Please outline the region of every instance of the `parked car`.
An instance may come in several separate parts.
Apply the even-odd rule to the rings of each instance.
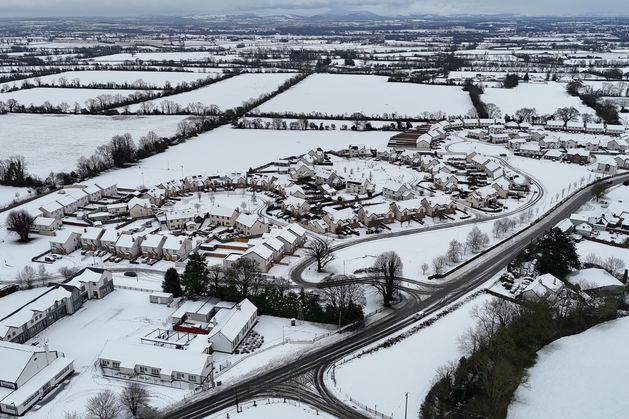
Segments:
[[[133,277],[137,277],[137,273],[132,271],[126,271],[128,272],[124,272],[124,276]]]

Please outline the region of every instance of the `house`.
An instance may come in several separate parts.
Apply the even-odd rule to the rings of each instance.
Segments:
[[[52,253],[63,254],[69,254],[81,247],[80,246],[80,234],[75,231],[58,231],[55,236],[50,239],[50,248]]]
[[[408,221],[412,219],[419,219],[424,217],[425,213],[425,209],[421,203],[421,199],[416,198],[406,200],[396,201],[391,204],[391,208],[394,213],[395,219],[401,222]]]
[[[247,259],[252,260],[256,265],[260,272],[268,272],[273,265],[274,259],[274,252],[268,247],[263,244],[259,244],[247,250],[241,257]]]
[[[49,350],[47,344],[42,348],[35,346],[0,341],[0,357],[3,366],[0,370],[0,413],[10,415],[21,416],[35,404],[39,402],[49,393],[74,372],[73,360],[65,357],[57,351]]]
[[[99,356],[98,361],[104,376],[122,378],[135,381],[146,382],[175,387],[185,386],[191,389],[200,388],[206,389],[213,386],[213,364],[211,355],[196,353],[190,350],[181,350],[140,343],[128,343],[117,341],[109,341],[104,348]]]
[[[588,294],[603,295],[621,295],[625,288],[624,284],[606,271],[598,268],[590,268],[588,269],[584,269],[571,273],[566,277],[566,281],[575,286],[579,286],[581,290]]]
[[[157,187],[153,187],[140,196],[145,199],[148,199],[151,205],[159,206],[158,207],[162,206],[168,197],[167,192],[165,189]]]
[[[560,146],[566,149],[572,149],[577,147],[578,145],[577,141],[571,138],[567,139],[565,138],[563,138],[559,140],[560,142]]]
[[[506,199],[508,196],[510,189],[510,183],[506,178],[502,177],[497,179],[490,185],[496,190],[496,192],[499,198]]]
[[[573,232],[574,228],[574,224],[568,219],[564,219],[556,224],[553,228],[559,230],[563,233],[567,235]]]
[[[535,301],[548,299],[557,296],[565,287],[563,282],[551,274],[547,273],[539,276],[532,281],[522,292],[521,295],[522,299],[529,301]]]
[[[295,184],[288,186],[284,187],[283,191],[285,196],[293,196],[304,199],[306,198],[306,194],[304,189],[301,186]]]
[[[587,123],[586,125],[585,132],[591,134],[604,134],[605,132],[605,125],[601,123]]]
[[[622,125],[616,125],[608,124],[606,127],[606,132],[608,135],[617,136],[624,134],[626,128]]]
[[[614,158],[614,159],[619,169],[629,169],[629,155],[619,155]]]
[[[585,143],[585,149],[589,151],[598,151],[599,149],[599,141],[597,140],[590,140]]]
[[[107,212],[113,216],[119,216],[126,215],[128,212],[128,208],[127,203],[121,202],[122,203],[107,204],[106,207]]]
[[[441,172],[433,176],[433,183],[436,188],[440,190],[447,191],[453,191],[457,189],[458,181],[458,177],[455,175]]]
[[[284,244],[283,242],[275,237],[269,237],[262,242],[263,245],[271,249],[273,253],[273,259],[276,263],[281,260],[283,256]]]
[[[132,198],[128,203],[128,212],[131,218],[135,219],[140,218],[144,218],[149,217],[153,215],[153,210],[149,199],[136,198]]]
[[[468,131],[467,136],[468,137],[472,139],[484,140],[486,137],[486,130],[482,129],[473,129]]]
[[[64,214],[63,206],[61,206],[58,202],[54,201],[43,205],[39,209],[43,215],[50,218],[54,218],[60,220],[63,218]]]
[[[484,164],[484,170],[488,176],[489,177],[495,179],[503,175],[503,171],[500,165],[496,162],[492,160],[490,160]]]
[[[618,164],[614,158],[609,157],[597,161],[597,166],[595,172],[610,176],[616,174],[618,169]]]
[[[100,236],[100,248],[112,254],[116,253],[115,252],[115,245],[119,237],[120,233],[114,229],[108,229]]]
[[[553,136],[549,136],[543,138],[538,141],[538,143],[541,148],[550,149],[556,149],[560,148],[561,144],[560,140],[557,137]]]
[[[138,236],[129,234],[121,234],[116,242],[115,247],[115,253],[119,256],[123,257],[127,259],[133,259],[140,255],[141,251],[140,245],[142,241],[142,236]]]
[[[292,179],[296,179],[311,178],[315,176],[315,171],[313,167],[307,164],[306,165],[303,161],[299,161],[289,168],[289,173]]]
[[[565,160],[566,160],[572,163],[586,164],[590,162],[590,152],[586,150],[582,149],[573,148],[566,151]]]
[[[328,223],[322,219],[312,219],[314,220],[310,220],[306,226],[307,229],[316,233],[321,234],[326,234],[329,230],[330,232]]]
[[[479,127],[480,125],[480,123],[478,119],[474,118],[475,119],[465,119],[463,120],[463,124],[464,128],[470,128]]]
[[[565,153],[559,149],[553,149],[546,151],[543,155],[543,159],[548,160],[556,161],[560,161],[564,158]]]
[[[375,186],[372,182],[367,179],[361,180],[351,178],[347,178],[345,184],[345,188],[348,193],[353,194],[363,195],[375,192]]]
[[[88,197],[88,201],[91,202],[96,202],[102,199],[103,196],[102,189],[95,185],[89,185],[84,188],[83,191]]]
[[[582,122],[568,121],[565,127],[565,132],[577,133],[585,131],[584,125]]]
[[[101,299],[103,298],[114,290],[114,286],[111,271],[98,268],[86,267],[67,280],[59,285],[65,288],[72,287],[76,288],[79,292],[83,301],[91,299]]]
[[[525,144],[528,142],[524,139],[517,138],[513,139],[509,139],[507,147],[508,148],[514,151],[514,152],[518,152],[523,144]]]
[[[98,184],[94,184],[101,189],[102,193],[101,192],[102,197],[115,197],[117,194],[117,185],[115,184],[102,184],[104,185]]]
[[[347,153],[349,157],[354,158],[360,158],[371,157],[372,155],[371,151],[368,149],[363,145],[350,145],[347,150]]]
[[[489,185],[481,188],[477,189],[468,195],[464,200],[473,208],[484,208],[490,205],[495,203],[498,196],[497,191],[493,186]]]
[[[563,130],[564,128],[564,121],[550,120],[546,122],[546,129],[551,130],[557,131],[558,130]]]
[[[178,230],[186,228],[186,224],[190,222],[194,222],[196,218],[196,214],[190,210],[181,210],[177,211],[173,211],[165,213],[165,221],[166,225],[169,230]]]
[[[532,143],[521,144],[519,151],[520,156],[529,157],[537,157],[542,155],[542,151],[541,150],[540,145]]]
[[[490,135],[491,136],[493,134],[503,134],[505,131],[505,126],[498,124],[494,124],[487,127],[488,132]]]
[[[331,207],[323,207],[324,214],[322,218],[327,224],[330,232],[335,233],[340,233],[345,227],[354,228],[358,227],[359,223],[359,219],[353,208],[346,208],[338,210]]]
[[[167,238],[167,236],[156,234],[146,234],[140,244],[140,250],[142,255],[148,257],[152,259],[158,259],[162,257],[163,253],[163,246]]]
[[[79,203],[77,199],[70,195],[66,194],[57,199],[57,203],[62,207],[65,215],[73,214],[75,212],[79,209]]]
[[[81,244],[81,248],[87,250],[91,250],[93,251],[101,248],[101,239],[105,232],[105,229],[98,227],[86,227],[81,234],[80,242]]]
[[[226,207],[222,207],[218,205],[214,205],[207,213],[209,221],[215,225],[232,227],[236,225],[236,220],[240,214],[239,208]]]
[[[222,309],[218,311],[214,317],[217,325],[209,332],[208,339],[211,344],[214,351],[229,353],[233,353],[238,346],[253,327],[257,321],[257,307],[251,303],[247,298],[230,309]]]
[[[497,134],[490,134],[489,139],[491,143],[498,144],[504,144],[508,142],[510,138],[508,134],[504,133],[501,133]]]
[[[381,203],[379,204],[361,206],[357,213],[358,217],[363,224],[368,227],[374,227],[384,223],[385,224],[392,223],[395,219],[395,215],[389,203]]]
[[[606,147],[608,151],[612,151],[625,152],[627,149],[629,145],[627,141],[623,139],[613,138],[608,141],[607,142]]]
[[[46,217],[40,215],[34,219],[30,229],[32,232],[44,235],[54,235],[55,231],[61,228],[62,224],[60,220],[52,217]]]
[[[574,229],[575,233],[576,233],[582,236],[587,237],[591,236],[593,229],[593,228],[590,224],[586,223],[581,223],[577,225],[576,225]]]
[[[310,212],[311,206],[306,200],[292,196],[290,196],[281,203],[281,207],[284,213],[290,214],[294,217],[299,217],[306,214]]]
[[[157,292],[153,292],[149,295],[149,299],[150,303],[168,305],[172,304],[174,300],[173,293],[159,292],[155,291]]]
[[[163,259],[170,261],[179,261],[183,259],[192,249],[192,239],[185,237],[167,236],[166,241],[162,244]]]
[[[235,228],[243,234],[247,236],[258,236],[268,232],[270,228],[269,225],[260,218],[255,215],[242,213],[236,218]]]
[[[447,214],[451,214],[455,212],[456,208],[456,204],[451,200],[450,196],[446,195],[439,195],[427,198],[422,198],[421,204],[425,209],[425,215],[432,217],[442,217]]]
[[[389,180],[384,185],[382,190],[382,194],[385,198],[396,201],[406,199],[411,199],[414,195],[409,187],[405,184]]]

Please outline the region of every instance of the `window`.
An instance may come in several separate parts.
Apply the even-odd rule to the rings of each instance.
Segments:
[[[159,369],[155,368],[151,368],[151,374],[157,376],[161,375],[160,374],[160,373]]]
[[[195,375],[188,375],[188,377],[189,381],[196,382],[197,380],[197,379]]]

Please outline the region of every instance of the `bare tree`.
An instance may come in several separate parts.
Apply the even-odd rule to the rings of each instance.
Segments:
[[[75,411],[71,411],[69,412],[65,412],[64,415],[64,419],[79,419],[82,417]]]
[[[537,113],[535,108],[525,108],[518,109],[515,114],[516,119],[521,120],[519,121],[524,122],[528,123],[532,122],[535,117],[537,117]]]
[[[27,264],[17,275],[17,279],[20,284],[26,288],[30,289],[33,287],[33,283],[37,276],[33,267]]]
[[[74,276],[81,269],[74,267],[63,266],[58,269],[58,272],[66,279],[68,279]]]
[[[486,233],[484,233],[475,225],[472,230],[468,234],[466,241],[471,251],[475,253],[479,252],[481,249],[489,243],[489,238]]]
[[[341,280],[338,278],[326,278],[322,284],[322,291],[326,301],[339,315],[346,312],[350,304],[356,304],[364,297],[360,285]],[[341,278],[346,279],[346,277]]]
[[[260,287],[263,281],[263,278],[259,270],[255,261],[247,258],[241,258],[232,265],[227,272],[227,276],[231,285],[239,296],[246,298],[257,295]]]
[[[421,266],[422,274],[425,275],[426,275],[427,271],[428,271],[429,267],[428,263],[423,262]]]
[[[7,229],[12,231],[18,235],[20,242],[27,242],[29,239],[29,235],[30,229],[35,219],[25,210],[15,210],[10,212],[6,220]]]
[[[136,382],[130,382],[123,390],[119,396],[120,403],[134,418],[138,416],[138,413],[141,407],[148,405],[150,397],[149,391],[142,385]]]
[[[96,419],[113,419],[118,416],[122,409],[114,393],[110,390],[105,390],[98,393],[87,401],[87,411],[90,416]]]
[[[49,279],[50,277],[50,275],[46,269],[45,265],[44,264],[40,264],[38,268],[38,279],[43,283]]]
[[[462,245],[459,241],[455,240],[452,240],[449,244],[448,251],[447,249],[446,256],[451,263],[457,263],[460,261],[462,254]]]
[[[564,121],[564,127],[570,121],[574,119],[580,115],[580,113],[576,108],[572,107],[564,107],[557,109],[557,110],[554,115],[558,118]]]
[[[438,256],[434,258],[433,259],[432,263],[433,265],[433,269],[435,274],[439,275],[443,273],[445,266],[447,262],[447,258],[444,256]]]
[[[603,268],[613,275],[616,275],[623,271],[625,267],[625,263],[622,259],[612,256],[606,258],[603,262]]]
[[[314,258],[317,263],[317,272],[322,272],[325,266],[335,258],[333,251],[331,247],[331,242],[327,240],[319,238],[315,238],[311,243],[307,251],[308,256]]]
[[[399,255],[392,251],[381,253],[377,258],[372,269],[379,274],[373,285],[380,293],[383,297],[385,307],[386,306],[390,306],[393,299],[393,296],[399,285],[399,280],[398,276],[402,273],[403,265]]]
[[[209,283],[209,294],[213,296],[218,296],[221,285],[224,281],[225,275],[225,271],[222,266],[218,265],[212,265],[207,268]]]
[[[603,266],[603,260],[598,256],[594,253],[589,253],[585,256],[584,261],[584,263],[594,265]]]

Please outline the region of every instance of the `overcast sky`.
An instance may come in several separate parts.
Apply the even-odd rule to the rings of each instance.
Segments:
[[[255,12],[263,14],[284,13],[310,14],[324,12],[330,9],[366,10],[385,15],[399,15],[429,13],[443,14],[516,13],[529,15],[582,16],[629,16],[629,0],[441,0],[180,0],[176,1],[168,0],[0,0],[0,16],[5,17],[28,16],[129,16],[156,15],[189,15],[243,12]]]

